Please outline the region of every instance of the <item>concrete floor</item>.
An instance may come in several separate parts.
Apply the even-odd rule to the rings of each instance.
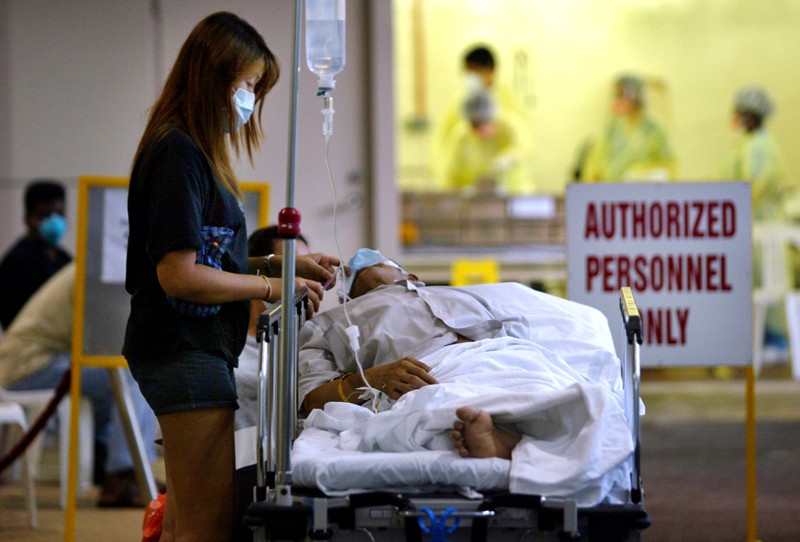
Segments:
[[[642,422],[642,471],[646,507],[653,523],[641,537],[647,542],[744,542],[747,534],[745,476],[745,385],[739,370],[718,374],[705,369],[691,370],[649,370],[643,375],[642,396],[648,410]],[[783,367],[759,377],[756,388],[758,489],[757,494],[757,534],[763,542],[800,542],[800,447],[800,383],[790,382]],[[29,527],[23,503],[21,483],[13,482],[0,483],[0,539],[4,542],[38,542],[63,540],[64,512],[58,507],[57,454],[51,450],[46,452],[41,479],[37,483],[40,528],[34,530]],[[143,510],[116,510],[98,509],[93,506],[93,495],[88,495],[77,512],[76,541],[140,542]]]
[[[646,506],[653,525],[644,532],[643,539],[648,542],[730,541],[742,542],[747,540],[747,518],[745,436],[745,383],[741,380],[730,381],[660,382],[643,385],[643,398],[649,410],[642,423],[642,472]],[[766,542],[800,542],[800,428],[800,385],[786,380],[758,380],[756,388],[757,491],[755,504],[757,509],[756,532],[759,540]]]

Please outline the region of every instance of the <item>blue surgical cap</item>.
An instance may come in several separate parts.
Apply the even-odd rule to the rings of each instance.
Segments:
[[[628,99],[641,106],[645,106],[645,83],[643,79],[637,76],[630,74],[626,74],[619,77],[617,81],[617,86],[621,91],[624,98]]]
[[[462,106],[462,112],[473,126],[480,126],[488,123],[495,119],[497,112],[497,108],[494,101],[489,93],[485,91],[480,91],[471,94],[465,101]]]
[[[749,86],[740,89],[737,93],[735,99],[735,108],[738,113],[750,113],[756,115],[762,119],[769,117],[774,112],[774,105],[770,97],[764,89],[756,86]]]

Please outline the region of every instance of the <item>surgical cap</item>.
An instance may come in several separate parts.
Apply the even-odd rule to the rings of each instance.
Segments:
[[[751,86],[740,89],[737,93],[735,99],[735,110],[739,113],[751,113],[763,119],[771,115],[774,110],[774,105],[768,94],[761,87]]]
[[[377,250],[366,248],[361,248],[351,257],[347,264],[350,271],[349,276],[346,276],[344,283],[344,293],[349,295],[356,275],[359,270],[367,267],[371,267],[380,264],[390,265],[404,271],[402,267],[395,262],[385,257]]]
[[[479,126],[491,121],[495,118],[497,109],[494,100],[487,92],[482,91],[472,93],[464,102],[462,108],[463,113],[473,126]]]
[[[622,93],[625,98],[633,101],[643,106],[645,102],[645,90],[644,81],[639,77],[631,75],[623,75],[617,80],[617,84]]]

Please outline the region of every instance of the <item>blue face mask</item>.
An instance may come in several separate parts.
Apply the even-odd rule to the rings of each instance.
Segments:
[[[235,92],[233,98],[234,105],[236,109],[237,114],[236,131],[238,132],[249,120],[254,110],[255,100],[255,95],[242,88],[238,88]]]
[[[351,274],[343,281],[340,281],[340,296],[344,297],[344,294],[349,294],[357,272],[358,270],[383,263],[401,269],[401,267],[391,260],[387,259],[377,250],[365,248],[361,248],[351,257],[347,264]]]
[[[67,228],[67,222],[63,215],[54,212],[44,219],[41,222],[39,226],[39,236],[47,243],[53,245],[57,244],[61,239],[65,233]]]
[[[370,267],[382,263],[385,259],[381,253],[377,250],[365,248],[361,248],[351,257],[347,264],[350,269],[356,271],[366,267]]]

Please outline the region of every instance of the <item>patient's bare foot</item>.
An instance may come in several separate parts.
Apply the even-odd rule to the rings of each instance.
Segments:
[[[454,446],[461,457],[474,457],[478,458],[495,457],[510,459],[512,450],[521,439],[511,433],[495,426],[489,414],[484,411],[471,407],[459,407],[456,412],[458,419],[454,424],[454,430],[450,432]]]

